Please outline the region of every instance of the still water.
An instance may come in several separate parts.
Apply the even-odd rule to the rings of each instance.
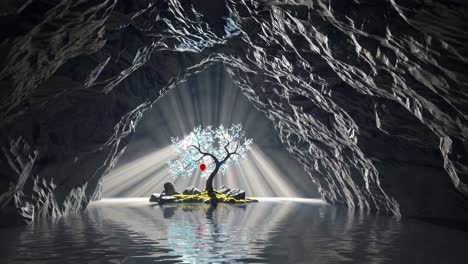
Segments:
[[[113,199],[92,203],[82,214],[69,216],[20,228],[0,229],[0,263],[468,263],[468,233],[418,221],[385,216],[380,216],[327,205],[315,200],[265,200],[255,204],[239,205],[219,205],[215,208],[201,204],[194,204],[155,206],[149,205],[146,199]]]

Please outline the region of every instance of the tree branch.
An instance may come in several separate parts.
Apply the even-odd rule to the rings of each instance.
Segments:
[[[232,138],[231,141],[228,142],[224,147],[224,148],[228,154],[228,155],[231,154],[236,153],[239,145],[239,144],[237,141],[236,148],[233,153],[230,153],[228,149],[227,148],[234,140],[234,138]]]
[[[239,145],[239,141],[238,143],[237,141],[236,148],[233,153],[230,154],[237,154],[237,151],[240,144]]]
[[[195,162],[197,162],[203,159],[203,157],[207,156],[206,155],[202,155],[201,158],[200,158],[197,160],[191,159]]]
[[[200,149],[201,148],[194,145],[192,145],[189,147],[193,147],[197,149],[199,153],[203,154],[203,155],[200,159],[206,156],[210,156],[215,162],[216,163],[217,163],[218,165],[219,161],[213,154],[206,152],[204,152]]]
[[[230,142],[228,144],[224,146],[224,148],[228,156],[230,154],[228,148],[227,147],[229,146]]]
[[[199,139],[200,138],[196,137],[196,141],[198,148],[199,151],[201,151],[202,147],[200,145]],[[206,150],[205,151],[206,153]]]
[[[236,148],[231,154],[227,148],[227,147],[233,140],[231,141],[225,146],[224,147],[227,153],[227,156],[221,161],[221,165],[222,164],[228,160],[231,156],[232,155],[239,155],[241,158],[241,155],[237,153],[238,147],[239,147],[239,143],[237,141]]]

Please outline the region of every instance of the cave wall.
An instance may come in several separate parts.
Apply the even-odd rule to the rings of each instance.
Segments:
[[[102,178],[123,153],[139,119],[147,108],[168,90],[211,65],[221,63],[249,100],[271,120],[287,149],[303,164],[326,201],[393,214],[432,219],[468,220],[467,131],[467,91],[468,33],[467,5],[462,1],[381,0],[377,1],[256,1],[149,0],[127,1],[98,0],[66,1],[36,0],[32,1],[7,1],[0,4],[0,53],[3,59],[0,65],[0,223],[7,224],[30,222],[37,218],[58,216],[83,209],[90,200],[99,198]]]

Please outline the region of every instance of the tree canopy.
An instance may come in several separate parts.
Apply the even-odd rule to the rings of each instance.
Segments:
[[[212,178],[217,172],[224,173],[229,164],[236,163],[244,158],[252,143],[252,139],[247,139],[240,123],[227,128],[222,125],[215,128],[211,126],[201,127],[202,126],[195,127],[191,133],[184,135],[183,139],[175,138],[171,138],[173,148],[177,156],[175,159],[168,162],[170,173],[174,176],[192,176],[194,169],[198,168],[200,164],[205,164],[207,169],[202,172],[201,177],[206,178]]]

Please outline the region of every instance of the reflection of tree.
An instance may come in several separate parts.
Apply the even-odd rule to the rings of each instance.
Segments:
[[[210,206],[206,211],[206,219],[210,221],[211,223],[213,220],[213,213],[216,208],[217,208],[217,204],[215,203],[216,204],[211,204]]]
[[[163,207],[171,207],[171,212],[179,210],[185,213],[177,215],[180,217],[182,214],[184,218],[191,218],[188,225],[184,220],[182,226],[179,218],[176,222],[171,222],[168,226],[168,235],[167,239],[169,247],[174,247],[174,252],[181,255],[184,261],[193,262],[197,259],[212,259],[213,261],[226,258],[228,252],[232,250],[232,246],[230,242],[231,236],[230,227],[225,223],[218,223],[217,214],[221,212],[229,213],[235,208],[242,208],[243,212],[246,208],[245,205],[240,206],[224,204],[177,204],[179,205],[162,206],[164,210],[169,210]],[[167,219],[170,221],[173,219]]]
[[[222,254],[224,258],[225,252],[222,251],[223,247],[229,246],[230,245],[225,245],[223,240],[223,236],[227,236],[230,235],[223,231],[223,226],[219,226],[215,220],[213,218],[214,213],[217,208],[217,204],[213,204],[215,205],[210,206],[206,212],[206,224],[209,236],[211,236],[209,238],[213,243],[213,244],[209,249],[210,252],[214,255],[218,255]]]
[[[388,259],[388,255],[398,231],[399,224],[391,218],[361,214],[342,208],[296,204],[288,204],[262,203],[257,207],[248,204],[240,213],[229,205],[220,204],[216,207],[203,204],[180,208],[188,214],[178,214],[185,217],[189,215],[198,220],[196,225],[192,230],[190,225],[183,227],[179,223],[176,228],[183,229],[188,240],[182,241],[172,241],[170,248],[174,245],[176,253],[186,256],[184,260],[190,262],[189,253],[194,248],[200,258],[219,261],[223,259],[230,262],[236,260],[240,262],[257,261],[261,260],[268,263],[326,263],[336,261],[347,261],[381,263]]]
[[[107,205],[99,207],[90,205],[84,214],[58,219],[54,222],[37,223],[20,229],[3,230],[2,237],[6,243],[0,255],[1,263],[43,261],[46,255],[48,263],[86,263],[90,262],[117,263],[127,256],[143,257],[148,263],[159,262],[173,263],[178,262],[192,263],[235,262],[294,263],[394,263],[458,263],[467,256],[464,246],[468,240],[465,233],[447,229],[410,219],[399,221],[387,216],[369,214],[362,211],[355,211],[340,207],[307,205],[296,203],[284,203],[262,202],[244,207],[222,204],[215,207],[205,204],[183,204],[149,208],[145,206],[128,207]]]

